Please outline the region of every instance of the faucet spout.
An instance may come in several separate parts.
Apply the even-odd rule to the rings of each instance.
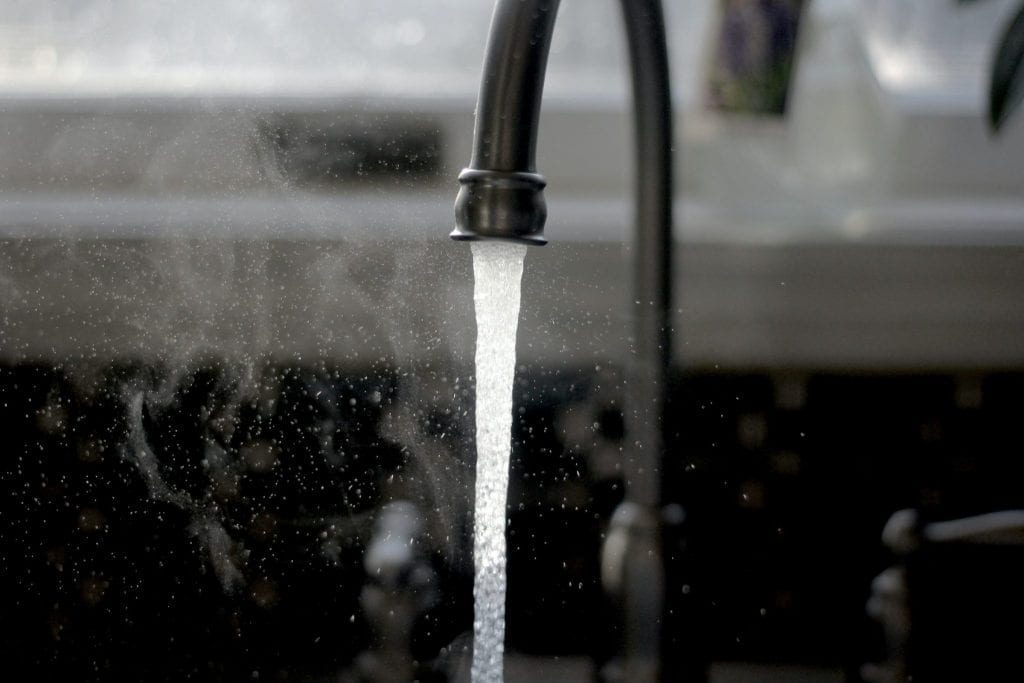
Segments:
[[[672,109],[664,19],[660,0],[621,0],[631,67],[635,141],[635,231],[631,253],[633,261],[633,332],[627,365],[626,429],[629,448],[623,458],[625,500],[613,519],[610,535],[621,552],[606,552],[606,556],[629,564],[628,568],[603,567],[608,576],[620,576],[617,600],[622,606],[626,681],[655,681],[661,677],[661,612],[664,594],[663,561],[660,551],[661,470],[665,452],[665,414],[671,347],[671,295],[673,155]],[[461,188],[455,203],[456,226],[450,237],[459,240],[497,239],[529,244],[545,244],[543,229],[547,211],[543,193],[546,182],[536,169],[535,155],[544,76],[559,0],[497,0],[489,35],[478,102],[471,164],[459,176]]]
[[[456,201],[456,227],[450,236],[456,240],[499,239],[538,245],[547,243],[542,233],[547,213],[543,192],[546,182],[536,170],[535,160],[540,109],[547,61],[559,0],[498,0],[494,11],[486,50],[476,115],[471,165],[459,175],[461,189]]]

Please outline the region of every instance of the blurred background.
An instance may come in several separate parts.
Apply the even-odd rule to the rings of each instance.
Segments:
[[[78,681],[464,681],[472,620],[473,346],[470,251],[448,240],[458,171],[469,161],[475,99],[492,3],[466,0],[403,1],[0,0],[0,633],[6,671]],[[665,470],[666,680],[751,681],[967,680],[1011,666],[1020,627],[995,626],[1020,608],[1020,519],[986,514],[1023,508],[1020,415],[1024,378],[1024,124],[1012,119],[997,137],[985,122],[991,55],[1020,3],[1008,0],[667,0],[678,157],[671,454]],[[624,47],[617,2],[565,0],[555,27],[537,160],[548,182],[550,246],[529,251],[524,273],[509,514],[508,680],[615,681],[620,624],[599,583],[599,553],[611,512],[622,497],[622,364],[630,332],[631,140]]]

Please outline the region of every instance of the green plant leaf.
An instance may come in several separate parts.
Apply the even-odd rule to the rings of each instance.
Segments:
[[[1024,75],[1021,68],[1024,57],[1024,6],[1022,6],[1007,26],[997,49],[993,63],[989,95],[989,122],[993,130],[998,132],[1019,105],[1024,97]]]

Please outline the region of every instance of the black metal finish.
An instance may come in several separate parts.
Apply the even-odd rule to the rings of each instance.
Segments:
[[[544,178],[536,172],[535,156],[544,77],[559,0],[499,0],[496,4],[487,45],[477,108],[471,165],[458,176],[462,186],[456,201],[456,227],[450,236],[457,240],[500,239],[539,245],[546,243],[542,233],[546,215],[546,206],[543,195]]]
[[[513,172],[466,169],[458,176],[462,187],[456,199],[456,227],[450,236],[457,240],[500,239],[536,245],[547,244],[542,232],[547,213],[546,205],[542,191],[546,183],[541,174],[526,172]]]
[[[672,109],[664,22],[660,0],[622,0],[632,72],[636,156],[635,219],[633,301],[634,340],[631,357],[626,422],[631,442],[638,444],[627,462],[628,499],[647,506],[658,504],[661,499],[660,460],[664,453],[664,400],[668,390],[667,376],[671,351],[671,293],[673,152]]]
[[[665,456],[664,419],[671,345],[672,173],[672,111],[664,21],[660,0],[622,0],[632,74],[636,145],[636,235],[633,246],[634,276],[634,337],[629,359],[629,396],[625,418],[630,448],[624,461],[625,499],[613,522],[614,553],[606,551],[603,573],[614,578],[625,629],[625,677],[631,681],[655,681],[661,676],[660,643],[664,572],[658,529],[662,490],[662,460]],[[558,0],[498,0],[491,26],[478,105],[471,167],[459,174],[462,187],[456,201],[456,227],[452,239],[501,239],[530,244],[544,244],[543,229],[546,212],[542,191],[546,182],[536,171],[535,156],[543,82]]]

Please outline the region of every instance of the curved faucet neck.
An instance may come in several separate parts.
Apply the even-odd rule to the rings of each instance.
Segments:
[[[512,172],[537,172],[535,159],[540,111],[549,50],[560,0],[499,0],[495,6],[486,49],[476,114],[471,169]]]

